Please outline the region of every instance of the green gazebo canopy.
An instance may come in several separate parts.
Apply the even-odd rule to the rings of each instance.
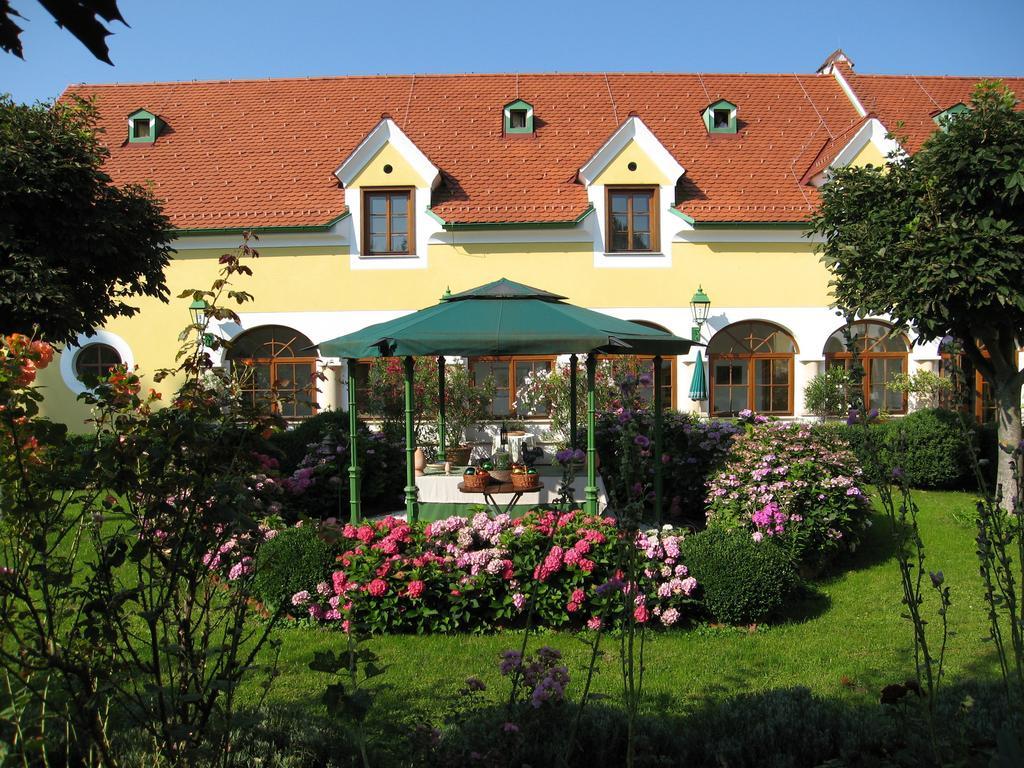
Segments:
[[[321,343],[318,349],[326,356],[351,358],[454,355],[465,356],[584,353],[674,355],[688,352],[694,342],[659,330],[566,303],[564,297],[505,279],[459,293],[444,296],[437,305]]]
[[[678,355],[688,353],[695,342],[666,332],[566,303],[566,297],[503,279],[473,289],[443,296],[439,304],[320,343],[320,355],[355,360],[368,357],[405,357],[406,508],[410,520],[416,516],[416,490],[413,463],[415,444],[413,425],[413,356],[431,356],[439,359],[442,412],[438,419],[443,423],[444,357],[531,354],[586,354],[588,393],[587,485],[585,491],[588,511],[597,512],[597,494],[594,438],[596,354]],[[349,469],[353,521],[359,518],[359,469],[356,463],[355,382],[350,374],[348,391],[352,464]],[[655,365],[655,455],[661,456],[661,365]],[[661,461],[655,461],[655,507],[660,518],[661,503]],[[575,364],[571,371],[570,396],[575,399]]]

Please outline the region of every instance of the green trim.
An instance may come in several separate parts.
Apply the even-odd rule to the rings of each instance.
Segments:
[[[669,210],[672,213],[683,219],[687,223],[691,225],[695,225],[696,223],[695,219],[687,214],[681,211],[674,207],[670,207]]]
[[[310,225],[255,227],[209,228],[180,228],[169,230],[174,237],[185,236],[236,235],[246,232],[252,232],[257,234],[294,233],[309,233],[324,232],[351,215],[350,211],[346,211],[337,217],[321,225]]]
[[[166,124],[160,117],[149,111],[144,109],[139,109],[129,114],[128,118],[129,124],[128,139],[128,143],[143,143],[154,144],[161,131]],[[135,135],[135,121],[148,121],[149,129],[149,134],[143,138]]]
[[[722,99],[707,106],[703,112],[702,115],[707,131],[714,134],[733,134],[737,133],[737,118],[738,106],[727,100]],[[714,112],[717,110],[725,110],[729,110],[728,124],[724,127],[716,127],[714,121]]]
[[[760,229],[764,228],[787,229],[795,229],[806,230],[810,222],[756,222],[742,221],[720,222],[711,222],[703,221],[698,225],[700,229]]]
[[[954,119],[959,115],[965,112],[971,112],[970,107],[959,101],[958,103],[942,111],[934,116],[933,120],[942,130],[946,130],[950,121]]]
[[[532,105],[522,99],[518,99],[503,106],[503,125],[504,133],[509,134],[532,134],[534,131],[534,110]],[[523,127],[512,127],[511,122],[511,111],[526,111],[525,124]]]
[[[579,216],[572,220],[549,222],[512,221],[508,222],[450,222],[443,225],[444,229],[448,231],[459,230],[521,229],[565,229],[575,227],[595,211],[594,207],[591,203]]]
[[[445,220],[439,216],[428,206],[427,207],[425,212],[443,226],[447,226]]]

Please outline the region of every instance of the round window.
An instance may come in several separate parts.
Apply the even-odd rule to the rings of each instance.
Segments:
[[[115,348],[109,345],[101,343],[93,343],[82,346],[75,357],[74,368],[76,377],[81,381],[97,378],[108,375],[112,368],[123,362],[121,356]]]

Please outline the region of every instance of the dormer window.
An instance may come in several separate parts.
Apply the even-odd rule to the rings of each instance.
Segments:
[[[949,123],[965,112],[969,112],[971,109],[961,102],[954,105],[933,115],[933,119],[935,123],[945,130]]]
[[[504,117],[503,122],[505,134],[532,134],[534,130],[534,113],[532,105],[522,100],[516,100],[504,106],[503,111]]]
[[[735,134],[737,130],[737,113],[738,109],[736,105],[726,100],[721,100],[706,107],[703,113],[703,120],[709,133],[722,133]]]
[[[156,115],[144,109],[140,109],[132,113],[128,117],[129,135],[127,140],[131,143],[154,143],[160,131],[165,124],[163,120]]]

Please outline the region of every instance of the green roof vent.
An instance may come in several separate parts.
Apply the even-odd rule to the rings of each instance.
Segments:
[[[709,133],[733,134],[737,133],[737,105],[723,99],[707,106],[703,112],[703,120]]]
[[[128,115],[128,124],[129,130],[128,139],[129,143],[155,143],[157,137],[166,124],[160,117],[144,109],[139,109]]]
[[[945,130],[950,122],[963,113],[970,111],[970,108],[961,102],[954,105],[946,109],[933,114],[933,120],[941,129]]]
[[[534,113],[533,106],[524,100],[516,100],[504,106],[503,111],[504,134],[532,134],[534,130]]]

